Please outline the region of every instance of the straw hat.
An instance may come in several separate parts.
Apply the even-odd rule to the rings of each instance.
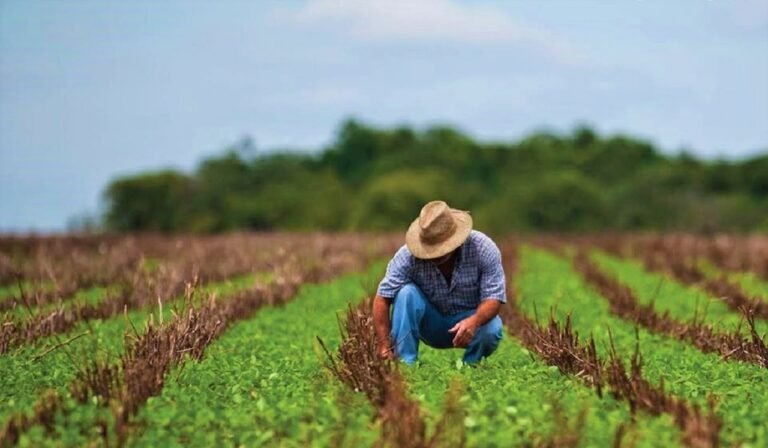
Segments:
[[[406,233],[406,244],[411,253],[417,258],[426,259],[438,258],[458,248],[468,237],[472,229],[473,221],[469,212],[452,209],[443,201],[431,201],[422,208],[419,217],[413,221]]]

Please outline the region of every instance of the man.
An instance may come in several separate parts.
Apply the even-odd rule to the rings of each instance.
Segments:
[[[390,359],[399,358],[410,365],[417,360],[420,340],[435,348],[465,348],[463,359],[465,363],[472,364],[489,355],[496,349],[502,337],[502,324],[498,314],[500,306],[506,302],[505,281],[499,249],[491,239],[481,232],[472,230],[473,221],[468,212],[451,209],[444,201],[432,201],[425,205],[406,233],[406,244],[399,249],[388,265],[373,302],[373,317],[380,356]],[[394,308],[390,317],[390,305]]]

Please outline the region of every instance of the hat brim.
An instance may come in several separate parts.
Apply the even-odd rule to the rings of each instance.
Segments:
[[[429,259],[438,258],[449,253],[459,247],[468,237],[472,229],[473,224],[473,220],[470,214],[462,210],[450,209],[457,225],[456,230],[453,235],[444,241],[433,245],[423,243],[419,237],[419,229],[418,218],[413,221],[406,233],[406,244],[409,250],[416,258],[425,259]]]

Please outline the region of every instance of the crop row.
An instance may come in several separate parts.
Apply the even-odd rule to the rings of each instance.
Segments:
[[[158,299],[173,297],[182,293],[188,282],[211,283],[253,272],[268,271],[291,260],[296,263],[316,263],[318,266],[306,266],[308,278],[312,278],[312,270],[317,270],[320,264],[312,259],[323,260],[323,267],[332,269],[334,264],[344,263],[345,252],[335,249],[341,247],[357,248],[363,251],[367,250],[363,241],[354,236],[329,238],[321,236],[273,236],[257,235],[252,238],[237,235],[208,242],[204,240],[191,245],[188,252],[171,260],[162,262],[151,270],[144,269],[143,264],[135,269],[122,272],[120,278],[113,278],[106,294],[102,288],[87,295],[87,300],[77,300],[77,293],[71,297],[43,294],[40,289],[33,289],[34,295],[23,294],[0,302],[11,310],[3,315],[0,333],[0,354],[18,345],[32,342],[38,338],[68,331],[82,321],[108,318],[128,310],[145,308],[156,304]],[[45,306],[55,299],[57,303]]]
[[[326,343],[337,345],[337,311],[343,310],[350,299],[362,297],[375,276],[382,270],[382,264],[376,264],[364,274],[348,275],[326,285],[303,285],[296,297],[283,307],[262,309],[254,318],[237,323],[210,346],[205,358],[172,371],[161,394],[151,399],[137,417],[138,429],[132,436],[129,444],[140,446],[173,445],[179,443],[201,446],[218,444],[247,446],[270,442],[277,445],[371,445],[376,430],[371,427],[373,411],[363,397],[348,393],[333,381],[322,367],[323,355],[315,341],[317,335],[327,335]]]
[[[756,328],[755,316],[751,315],[746,316],[750,337],[743,337],[738,328],[719,330],[715,329],[714,324],[706,323],[704,314],[693,313],[690,321],[676,319],[670,312],[686,305],[688,302],[668,302],[658,309],[651,303],[642,304],[630,288],[605,273],[582,252],[574,259],[574,265],[586,281],[599,291],[609,303],[612,312],[623,319],[633,322],[656,333],[686,341],[704,352],[714,352],[719,354],[725,359],[751,362],[768,369],[768,349]],[[604,260],[605,264],[614,260]],[[618,265],[622,262],[613,262]]]
[[[581,344],[571,325],[570,314],[563,317],[552,314],[548,322],[540,324],[535,320],[536,312],[528,316],[512,301],[511,306],[505,308],[505,321],[514,339],[504,343],[499,353],[476,369],[468,369],[475,382],[466,381],[464,387],[480,401],[473,406],[473,399],[466,396],[460,400],[471,445],[500,444],[513,439],[533,441],[543,445],[574,445],[582,442],[593,445],[602,445],[627,439],[633,443],[674,443],[676,439],[689,446],[715,446],[720,442],[722,422],[720,415],[713,412],[714,398],[700,404],[691,398],[670,393],[665,388],[664,382],[646,377],[642,370],[642,357],[637,346],[632,345],[620,351],[612,340],[606,353],[599,355],[594,341]],[[509,393],[493,393],[494,386],[501,388],[508,384],[525,384],[524,373],[507,370],[508,376],[498,377],[499,367],[516,358],[515,353],[536,353],[536,358],[522,357],[528,369],[547,369],[540,364],[548,364],[596,389],[597,397],[578,389],[571,394],[547,389],[540,377],[536,377],[523,388],[503,389]],[[450,377],[457,374],[445,357],[437,356],[443,366],[431,366],[432,358],[405,372],[412,384],[411,393],[432,396],[431,423],[435,436],[441,425],[439,403]],[[370,390],[364,384],[382,384],[375,379],[382,376],[373,362],[347,363],[353,372],[359,373],[346,381],[357,389]],[[358,344],[357,351],[344,353],[350,349],[343,344],[340,350],[340,359],[365,359],[365,344]],[[429,446],[431,439],[425,439],[423,429],[410,437],[415,443],[408,446]],[[419,419],[409,412],[411,424],[398,420],[405,428],[422,428]],[[507,272],[512,273],[513,257],[507,257]],[[351,314],[349,320],[361,322],[361,317]],[[520,369],[522,360],[518,354],[516,370]],[[526,283],[531,279],[523,277],[518,283]],[[373,392],[373,403],[381,402]],[[386,413],[382,414],[382,424],[386,424]],[[518,284],[517,279],[511,278],[512,285]],[[520,349],[520,342],[529,350]],[[358,329],[357,334],[367,333]]]
[[[616,398],[627,402],[632,413],[643,412],[653,415],[670,414],[682,434],[682,442],[688,446],[717,446],[722,420],[710,410],[707,414],[695,404],[665,392],[664,384],[654,385],[642,374],[642,359],[637,345],[629,362],[631,369],[627,370],[612,338],[610,340],[610,350],[605,358],[598,355],[594,337],[590,337],[589,342],[580,342],[578,332],[573,330],[570,314],[566,314],[565,321],[558,321],[553,310],[545,327],[537,322],[539,316],[529,317],[517,305],[517,294],[512,294],[511,303],[504,313],[507,326],[527,347],[563,373],[579,377],[588,385],[596,389],[598,396],[609,391]],[[512,270],[516,272],[517,260],[516,252],[513,248],[506,251],[506,259]]]
[[[570,243],[594,245],[614,254],[656,254],[673,257],[678,264],[683,257],[687,260],[706,260],[725,272],[750,272],[764,280],[768,280],[768,238],[761,235],[744,236],[728,235],[718,235],[707,237],[689,234],[631,235],[614,234],[612,235],[588,236],[576,238],[572,237],[567,238],[553,237],[536,238],[540,241],[550,241],[557,244],[566,240]]]
[[[612,354],[611,346],[615,346],[628,366],[632,361],[631,355],[637,347],[644,360],[643,374],[652,385],[664,385],[669,393],[688,400],[706,410],[709,403],[708,396],[714,396],[717,402],[717,411],[723,418],[721,441],[726,443],[747,442],[759,446],[768,440],[768,434],[761,420],[768,411],[768,390],[765,386],[768,376],[768,369],[748,363],[724,363],[716,353],[703,353],[684,341],[637,327],[634,321],[626,320],[612,311],[610,304],[575,271],[569,261],[552,254],[523,248],[520,271],[517,281],[520,308],[529,316],[536,316],[536,310],[554,310],[555,321],[563,323],[570,314],[574,331],[594,337],[598,356],[605,358]],[[677,295],[665,295],[662,300],[668,303],[679,303],[696,301],[695,293],[688,291]],[[539,325],[546,325],[539,315],[538,320]],[[636,273],[641,280],[646,274]]]
[[[78,290],[92,286],[118,285],[125,289],[156,282],[158,275],[167,276],[173,273],[186,279],[196,277],[203,282],[219,281],[240,274],[269,267],[273,258],[290,254],[303,247],[323,250],[318,246],[328,245],[327,240],[349,239],[363,245],[358,236],[340,236],[273,234],[233,234],[213,237],[169,237],[164,239],[140,237],[107,238],[96,247],[62,244],[67,239],[52,238],[45,244],[34,241],[35,250],[20,256],[0,251],[0,272],[6,292],[10,297],[0,297],[0,311],[19,306],[33,307],[64,300]],[[27,298],[23,301],[16,286],[19,279],[27,288]]]
[[[464,420],[464,413],[458,402],[461,391],[458,383],[454,383],[447,391],[442,416],[429,433],[419,402],[408,394],[405,379],[397,365],[380,357],[377,350],[377,340],[375,335],[371,313],[372,301],[367,300],[362,302],[356,307],[349,307],[344,324],[341,329],[342,340],[336,355],[330,352],[322,339],[318,338],[328,360],[326,364],[335,377],[355,391],[363,392],[375,410],[381,429],[378,445],[404,447],[426,447],[461,446],[465,443]]]
[[[87,338],[93,343],[105,342],[112,347],[110,360],[122,352],[122,360],[116,364],[96,358],[84,359],[86,368],[77,368],[78,360],[70,359],[67,365],[69,349],[54,352],[40,361],[53,360],[52,369],[36,377],[31,388],[26,378],[4,378],[5,382],[18,383],[12,385],[11,408],[16,404],[28,410],[29,400],[22,398],[17,404],[14,399],[19,390],[34,394],[54,377],[60,392],[68,387],[71,395],[83,399],[93,396],[105,398],[104,403],[117,396],[126,413],[116,415],[124,420],[139,407],[143,399],[143,385],[153,383],[145,374],[152,370],[137,366],[143,362],[160,366],[155,378],[164,376],[167,369],[183,358],[177,354],[200,350],[225,327],[221,321],[229,322],[249,315],[248,309],[254,309],[267,300],[263,294],[249,301],[247,295],[226,301],[206,301],[200,309],[191,308],[188,312],[173,314],[164,313],[168,323],[157,327],[150,326],[141,333],[135,333],[136,340],[129,343],[126,351],[121,344],[122,334],[126,327],[121,318],[82,323],[97,330]],[[290,277],[290,288],[279,295],[283,301],[291,296],[292,288],[306,281],[316,281],[358,265],[369,256],[381,256],[382,250],[389,251],[384,240],[379,240],[378,246],[365,243],[360,239],[318,237],[297,246],[286,268],[297,276]],[[22,413],[7,422],[5,434],[12,438],[37,421],[46,421],[40,416],[29,418]],[[1,357],[0,361],[18,366],[36,361],[28,349]],[[278,248],[272,262],[279,260],[281,252],[292,253]],[[285,269],[277,274],[277,280],[286,278]],[[141,321],[141,316],[134,315],[128,322]],[[37,408],[44,411],[49,408],[38,401]],[[185,341],[191,344],[188,351],[179,341]],[[116,381],[110,379],[116,373],[123,376]],[[167,347],[174,347],[182,352],[170,352]],[[189,336],[208,333],[208,337]],[[138,401],[138,406],[123,406]],[[212,325],[200,325],[200,322],[212,322]],[[156,391],[150,388],[149,396]],[[131,372],[139,374],[131,377]]]
[[[768,374],[765,343],[766,320],[751,308],[738,309],[716,301],[706,279],[722,279],[686,259],[684,269],[699,269],[700,277],[690,285],[675,275],[671,260],[648,273],[644,252],[614,250],[609,243],[575,239],[529,239],[538,249],[513,243],[502,245],[511,298],[503,317],[509,333],[495,354],[473,369],[457,363],[455,350],[422,350],[419,365],[407,369],[384,362],[375,355],[368,304],[358,301],[378,281],[383,266],[377,263],[363,275],[351,275],[325,285],[299,285],[326,280],[349,269],[359,269],[366,260],[394,252],[391,240],[381,240],[374,251],[358,240],[304,240],[282,252],[273,245],[266,249],[271,285],[253,286],[254,276],[244,276],[226,293],[214,282],[219,300],[202,293],[173,308],[168,300],[147,326],[131,325],[148,319],[152,298],[133,307],[126,318],[113,313],[103,318],[77,318],[72,328],[24,342],[0,358],[0,371],[14,373],[3,379],[0,421],[6,421],[2,440],[34,445],[126,444],[144,446],[184,444],[205,445],[368,445],[429,446],[534,444],[542,446],[669,445],[707,446],[726,445],[762,446],[768,442],[763,416],[768,414]],[[357,303],[342,321],[339,335],[336,315],[351,300]],[[84,353],[100,344],[109,354]],[[96,305],[112,301],[108,294],[89,303]],[[285,253],[302,253],[302,262]],[[713,262],[712,271],[726,268]],[[289,301],[281,307],[261,307]],[[753,273],[758,288],[763,280]]]
[[[721,298],[724,304],[737,311],[743,310],[762,319],[768,319],[768,299],[751,297],[741,289],[740,285],[731,281],[724,275],[715,278],[709,277],[697,266],[694,260],[677,246],[672,244],[668,244],[665,240],[653,241],[648,244],[633,247],[633,251],[643,259],[646,269],[658,272],[665,272],[684,284],[699,286],[713,297]]]
[[[521,349],[518,341],[512,340],[504,343],[499,353],[476,369],[468,369],[476,381],[463,385],[481,401],[472,407],[472,399],[465,396],[461,403],[471,445],[498,444],[509,438],[535,440],[544,445],[561,444],[570,446],[584,441],[592,445],[602,445],[627,439],[634,443],[670,444],[676,439],[689,446],[717,446],[721,441],[760,442],[765,434],[742,433],[739,428],[730,428],[720,435],[723,422],[720,412],[714,412],[717,400],[714,395],[705,398],[697,393],[687,395],[668,391],[662,378],[656,375],[646,376],[643,372],[643,356],[640,350],[653,350],[656,340],[642,346],[635,337],[633,324],[621,322],[616,341],[609,332],[600,356],[593,338],[590,343],[580,343],[571,323],[571,316],[553,313],[548,322],[538,323],[535,309],[524,312],[513,304],[506,308],[505,319],[511,334],[529,349]],[[536,353],[540,361],[523,356],[527,369],[542,369],[541,360],[597,389],[600,399],[588,394],[581,396],[581,412],[569,394],[547,389],[539,376],[524,388],[509,389],[505,394],[494,393],[490,383],[500,388],[507,384],[519,384],[524,374],[506,370],[511,376],[498,377],[499,367],[515,358],[515,353]],[[372,334],[368,325],[368,343],[358,343],[354,351],[343,344],[340,349],[340,366],[346,358],[348,369],[333,366],[338,375],[356,389],[366,391],[374,404],[384,409],[386,401],[380,398],[388,383],[382,379],[381,367],[365,355],[373,353]],[[433,358],[404,373],[412,383],[411,393],[430,396],[433,432],[441,427],[439,405],[450,377],[457,374],[445,356],[433,355],[444,365],[432,367]],[[398,421],[414,443],[407,446],[429,446],[431,439],[426,439],[421,420],[411,410]],[[348,321],[357,322],[348,333],[360,335],[363,318],[360,314],[350,313]],[[532,277],[523,277],[511,281],[527,291]],[[547,254],[525,250],[525,261]],[[739,423],[759,431],[759,427],[750,419]],[[591,294],[589,283],[578,286],[582,293]],[[630,343],[624,336],[627,327],[634,333]],[[587,262],[583,254],[577,259],[576,268]],[[569,265],[570,273],[560,272],[578,279],[578,274]],[[510,265],[514,257],[507,257],[507,272],[511,272]],[[520,369],[522,360],[519,354],[515,371]],[[383,425],[387,422],[385,412],[380,410]],[[553,271],[552,265],[535,271]],[[599,320],[612,319],[609,312]],[[634,316],[620,315],[631,322]],[[527,411],[521,415],[518,406]],[[692,368],[687,375],[697,374]],[[627,414],[642,413],[631,418]],[[593,429],[584,431],[584,425]],[[662,337],[658,341],[669,342]],[[592,300],[603,300],[593,296]]]

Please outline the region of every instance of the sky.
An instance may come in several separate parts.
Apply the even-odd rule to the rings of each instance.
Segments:
[[[738,159],[768,151],[768,0],[522,0],[502,1],[398,0],[220,1],[0,0],[0,231],[62,231],[71,217],[100,211],[104,187],[117,176],[170,167],[191,171],[202,158],[214,155],[245,136],[252,136],[258,150],[318,150],[332,141],[341,121],[352,116],[376,126],[450,124],[481,140],[514,140],[540,128],[565,132],[584,122],[605,133],[626,133],[652,141],[669,154],[686,149],[702,157]]]

